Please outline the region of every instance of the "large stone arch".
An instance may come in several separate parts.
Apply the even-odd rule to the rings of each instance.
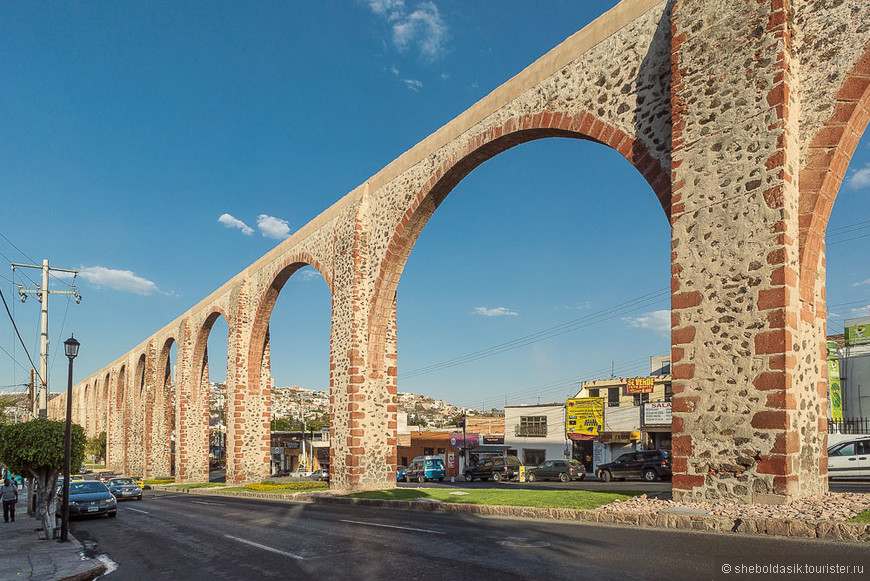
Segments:
[[[111,392],[109,403],[107,443],[107,468],[116,471],[126,473],[127,452],[128,448],[127,433],[127,401],[128,397],[127,390],[127,364],[121,364],[112,374],[114,378],[114,384],[110,387]]]
[[[164,341],[157,354],[153,377],[154,385],[150,392],[146,409],[146,460],[145,473],[150,477],[156,477],[167,476],[173,473],[171,458],[172,425],[175,411],[171,404],[173,392],[171,362],[171,348],[179,343],[174,336],[168,336]]]

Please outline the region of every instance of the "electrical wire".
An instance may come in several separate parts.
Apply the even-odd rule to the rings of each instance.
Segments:
[[[35,366],[28,350],[22,339],[16,323],[9,309],[6,299],[1,290],[0,291],[0,297],[3,303],[20,343],[24,349],[31,364],[33,370],[36,371],[37,376],[42,382],[42,378]],[[4,348],[4,352],[8,353]]]

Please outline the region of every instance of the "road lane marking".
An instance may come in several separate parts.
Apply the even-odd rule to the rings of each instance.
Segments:
[[[149,512],[147,511],[142,510],[133,508],[128,508],[128,510],[129,510],[145,514],[149,514]]]
[[[191,503],[207,505],[217,505],[222,506],[226,503],[220,502],[216,502],[202,501],[192,500]]]
[[[252,546],[268,551],[285,556],[299,560],[305,560],[305,558],[301,556],[264,545],[244,539],[229,535],[223,535],[227,538]]]
[[[445,532],[432,530],[408,527],[375,523],[357,521],[345,520],[341,520],[341,522],[371,526],[399,529],[412,531],[429,533],[434,534],[446,534]]]

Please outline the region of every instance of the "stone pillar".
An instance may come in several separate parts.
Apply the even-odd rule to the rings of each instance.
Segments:
[[[146,477],[152,478],[171,475],[170,457],[171,453],[171,415],[173,411],[170,405],[171,393],[171,379],[169,355],[169,349],[165,348],[166,353],[159,359],[153,373],[154,377],[154,388],[149,399],[149,411],[151,427],[148,431],[148,441],[146,445],[149,455],[149,461],[146,465]]]
[[[779,503],[824,493],[827,487],[818,464],[824,452],[824,437],[818,429],[825,407],[817,388],[818,375],[797,374],[798,359],[819,358],[815,341],[809,345],[800,331],[797,171],[799,152],[797,87],[788,1],[772,0],[722,4],[699,0],[680,0],[674,3],[672,21],[672,334],[674,495],[677,500],[754,503]]]
[[[256,305],[249,300],[250,292],[247,287],[237,296],[237,314],[229,324],[232,326],[228,343],[229,352],[227,378],[227,483],[240,484],[259,482],[269,476],[271,467],[270,444],[271,387],[270,346],[268,326],[258,327],[261,331],[250,336],[254,323]]]
[[[126,367],[122,366],[120,370],[111,372],[114,380],[110,382],[107,420],[108,424],[107,437],[107,454],[106,463],[107,469],[116,471],[123,472],[126,451],[125,446],[125,407],[124,403],[125,395]]]
[[[207,346],[203,343],[201,354],[196,356],[196,341],[207,341],[207,332],[194,336],[186,325],[185,339],[178,349],[179,366],[177,398],[178,413],[176,424],[176,460],[177,466],[176,481],[186,483],[208,482],[208,396],[207,392],[208,374],[208,363]]]

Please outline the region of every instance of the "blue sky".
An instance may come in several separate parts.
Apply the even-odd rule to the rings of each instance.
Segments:
[[[0,191],[5,202],[0,237],[1,262],[39,263],[47,257],[53,266],[79,269],[80,306],[57,294],[50,299],[50,337],[55,348],[73,331],[82,344],[75,375],[76,382],[110,362],[192,306],[362,182],[615,4],[611,1],[497,2],[349,0],[343,2],[173,3],[5,3],[0,6],[0,128]],[[478,408],[559,400],[576,391],[579,381],[608,375],[646,375],[649,356],[667,352],[668,224],[648,185],[624,159],[599,144],[554,138],[517,147],[484,164],[457,186],[427,225],[411,255],[398,289],[400,391],[411,391]],[[275,384],[327,389],[330,297],[322,278],[304,270],[285,286],[272,317],[272,361]],[[828,252],[828,295],[832,332],[842,332],[841,319],[868,313],[870,286],[866,229],[841,230]],[[834,209],[829,231],[861,222],[870,214],[870,146],[862,140]],[[0,269],[0,286],[32,356],[38,355],[39,303],[17,301],[17,283],[31,289],[39,273]],[[27,379],[27,358],[7,317],[0,326],[0,387],[16,392]],[[211,380],[224,380],[227,325],[221,320],[210,337]],[[50,388],[54,393],[66,388],[66,360],[51,349]],[[66,290],[69,280],[52,279],[51,289]]]

